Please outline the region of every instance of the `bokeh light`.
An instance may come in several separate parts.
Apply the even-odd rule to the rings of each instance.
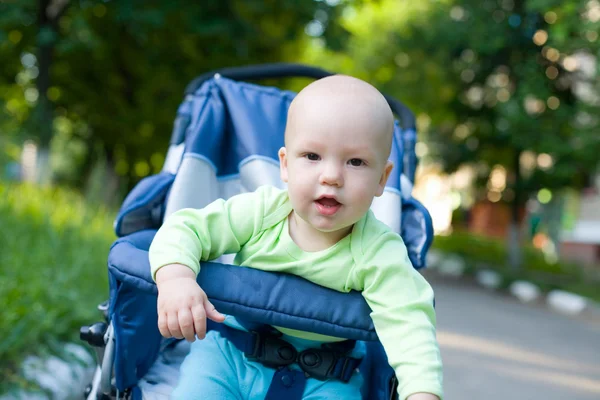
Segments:
[[[554,24],[557,20],[558,18],[556,13],[552,11],[549,11],[544,14],[544,20],[549,24]]]
[[[9,32],[8,37],[9,41],[13,43],[14,44],[18,44],[21,40],[23,36],[21,32],[17,30],[13,30]]]
[[[558,69],[554,66],[549,66],[546,70],[545,72],[547,77],[552,80],[557,78],[559,74],[559,73]]]
[[[502,197],[502,195],[500,192],[491,190],[487,193],[487,197],[489,201],[495,203],[500,201]]]
[[[545,188],[544,188],[540,190],[539,189],[537,196],[538,201],[542,204],[546,204],[550,202],[552,199],[552,193],[549,189]]]
[[[546,170],[552,167],[553,163],[553,159],[550,155],[545,153],[542,153],[538,155],[537,159],[537,163],[540,168],[544,170]]]
[[[548,34],[546,31],[542,30],[537,30],[533,37],[533,40],[536,45],[541,46],[545,44],[548,38]]]
[[[547,100],[547,104],[550,109],[555,110],[559,108],[560,104],[560,100],[555,96],[550,96]]]
[[[563,66],[567,71],[571,72],[576,70],[578,66],[578,62],[576,58],[572,56],[567,56],[563,61]]]
[[[551,47],[545,47],[543,50],[543,55],[550,61],[555,62],[559,60],[560,58],[560,54],[558,50]]]

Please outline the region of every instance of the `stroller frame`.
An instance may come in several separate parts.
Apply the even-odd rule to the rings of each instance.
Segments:
[[[142,396],[138,387],[133,387],[118,391],[115,377],[116,339],[114,324],[110,314],[110,299],[97,307],[104,317],[104,321],[80,328],[80,338],[94,348],[98,364],[92,382],[86,387],[85,398],[89,400],[130,399]],[[278,63],[262,65],[221,69],[201,75],[192,81],[185,90],[186,97],[197,92],[204,83],[213,78],[223,77],[236,81],[256,80],[273,78],[302,77],[317,79],[332,75],[330,72],[317,68],[299,64]],[[400,124],[403,134],[395,139],[400,141],[404,150],[402,160],[403,175],[401,185],[410,194],[418,160],[415,155],[416,131],[414,115],[405,105],[390,96],[384,95],[392,110],[400,119]],[[427,210],[414,199],[408,197],[403,199],[411,210],[415,210],[421,216],[413,218],[412,227],[406,234],[413,235],[417,233],[425,237],[416,248],[407,240],[411,261],[417,269],[425,266],[425,256],[431,243],[433,232],[430,218]],[[336,332],[343,332],[349,338],[368,341],[377,339],[372,323],[367,321],[361,327],[355,328],[347,326]],[[140,231],[141,242],[148,241],[144,232],[149,226],[127,232],[118,218],[115,224],[115,230],[120,237],[111,248],[111,253],[118,245],[131,244],[127,235]],[[350,294],[333,293],[329,295],[348,301],[349,296],[354,296],[351,302],[357,315],[368,315],[370,310],[360,295],[355,292]],[[113,294],[113,284],[118,280],[132,280],[123,267],[108,260],[111,279],[111,294]],[[253,313],[253,309],[242,306],[221,303],[217,300],[212,302],[223,312],[234,315]],[[183,143],[185,136],[185,128],[178,117],[175,122],[170,142],[172,146]],[[157,292],[149,276],[141,276],[137,281],[151,292]],[[396,397],[395,390],[397,382],[391,377],[385,398],[392,399]],[[203,263],[201,275],[214,273],[216,263]],[[221,289],[208,287],[202,286],[212,300],[211,293],[215,293]],[[261,271],[252,271],[262,274],[263,279],[275,274]],[[256,319],[260,321],[262,317],[258,313]],[[299,284],[314,285],[303,281]],[[158,217],[161,222],[164,211]],[[328,333],[331,327],[324,327]],[[211,279],[204,277],[208,284]],[[126,208],[127,198],[122,208]],[[328,289],[316,288],[320,291]],[[307,287],[309,291],[314,289]]]

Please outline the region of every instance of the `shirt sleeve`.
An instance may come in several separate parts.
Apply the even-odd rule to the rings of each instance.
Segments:
[[[394,370],[399,382],[398,390],[399,398],[403,400],[412,394],[422,392],[435,394],[441,399],[443,395],[442,382],[442,362],[435,331],[436,319],[433,304],[433,290],[426,280],[414,269],[408,257],[407,250],[400,236],[392,232],[385,232],[364,249],[364,262],[355,268],[355,283],[362,291],[364,297],[372,310],[371,316],[378,336],[385,350],[389,363]]]
[[[234,196],[226,201],[222,199],[217,200],[202,209],[182,209],[169,216],[154,237],[149,250],[149,256],[153,280],[157,271],[163,266],[176,263],[188,266],[198,275],[200,267],[199,262],[215,259],[224,254],[235,253],[244,245],[261,226],[263,220],[266,194],[264,190],[259,189],[255,192],[242,194]]]

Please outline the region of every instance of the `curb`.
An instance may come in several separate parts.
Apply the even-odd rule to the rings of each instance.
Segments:
[[[600,319],[600,304],[590,299],[577,294],[561,290],[551,290],[545,294],[536,284],[523,280],[517,280],[509,284],[506,292],[523,303],[541,302],[553,311],[570,316],[587,315]],[[427,257],[427,267],[440,275],[451,278],[459,278],[468,274],[466,262],[459,256],[455,254],[447,254],[431,249]],[[503,282],[502,275],[491,269],[483,268],[478,270],[473,274],[476,284],[488,290],[505,290],[500,288]]]
[[[93,356],[80,344],[65,343],[63,349],[62,359],[56,356],[49,356],[44,358],[36,356],[28,356],[21,365],[21,374],[28,381],[38,385],[42,390],[36,391],[18,390],[0,395],[0,400],[32,399],[36,400],[46,399],[69,400],[82,398],[86,385],[92,381],[93,376],[96,365]]]

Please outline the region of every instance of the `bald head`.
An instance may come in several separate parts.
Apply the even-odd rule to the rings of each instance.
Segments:
[[[321,128],[342,130],[360,130],[362,135],[367,135],[369,139],[381,145],[382,156],[386,159],[389,155],[391,147],[393,130],[393,114],[384,96],[373,86],[359,79],[343,75],[336,75],[317,80],[304,88],[295,98],[292,102],[289,109],[285,137],[286,146],[293,141],[295,135],[300,135],[306,129],[310,129],[310,124],[318,124]]]

